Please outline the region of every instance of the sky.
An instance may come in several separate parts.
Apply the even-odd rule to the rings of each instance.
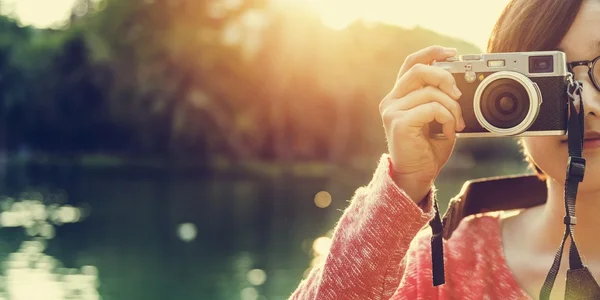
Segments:
[[[353,21],[360,19],[371,21],[377,21],[411,28],[417,25],[447,35],[465,40],[474,44],[483,50],[486,46],[488,37],[495,22],[508,0],[379,0],[270,0],[283,3],[288,2],[301,3],[311,7],[320,15],[324,23],[330,27],[340,29]],[[68,18],[71,8],[76,0],[0,0],[2,13],[12,12],[24,25],[32,25],[43,28],[62,23]]]
[[[76,0],[0,0],[0,9],[3,14],[11,14],[18,18],[23,25],[32,25],[43,28],[50,27],[57,24],[63,24],[69,18],[71,10]]]

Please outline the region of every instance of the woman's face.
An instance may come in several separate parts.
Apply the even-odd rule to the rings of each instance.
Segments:
[[[573,24],[560,44],[560,48],[566,53],[568,61],[591,60],[600,55],[600,1],[584,1],[580,10]],[[566,167],[568,156],[568,147],[566,141],[566,136],[551,136],[549,137],[529,137],[523,138],[523,145],[534,161],[548,176],[563,183],[565,179]],[[583,66],[574,68],[575,79],[583,83],[583,100],[586,117],[585,122],[586,134],[594,132],[600,135],[600,92],[596,90],[588,75],[588,68]],[[583,156],[586,160],[586,170],[584,180],[580,186],[580,190],[600,189],[600,184],[596,183],[600,175],[600,140],[595,142],[584,141]]]

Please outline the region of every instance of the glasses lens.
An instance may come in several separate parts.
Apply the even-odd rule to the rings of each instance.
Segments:
[[[593,67],[593,78],[594,82],[600,91],[600,60],[597,60]]]

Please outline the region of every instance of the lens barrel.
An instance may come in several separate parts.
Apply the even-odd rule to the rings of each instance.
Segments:
[[[539,106],[542,100],[541,95],[536,84],[523,74],[515,72],[503,71],[492,74],[484,79],[477,89],[474,98],[474,108],[476,117],[479,123],[486,129],[493,133],[500,135],[517,135],[527,130],[534,122],[539,112]]]

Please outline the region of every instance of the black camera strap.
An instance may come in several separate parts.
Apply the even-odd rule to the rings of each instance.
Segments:
[[[569,252],[569,268],[567,272],[565,299],[570,300],[581,299],[583,300],[600,299],[600,287],[582,261],[574,239],[574,227],[577,222],[575,215],[575,204],[578,188],[578,184],[583,181],[585,170],[586,162],[582,155],[584,136],[584,116],[585,116],[581,93],[582,89],[581,83],[573,80],[572,74],[568,73],[568,78],[569,82],[567,90],[570,113],[568,124],[568,147],[569,157],[567,163],[567,168],[565,186],[565,208],[566,214],[564,218],[565,232],[560,246],[544,283],[541,289],[539,299],[544,300],[548,300],[559,270],[564,246],[567,238],[569,237],[571,242]],[[576,109],[574,102],[578,96],[579,100],[579,113]]]
[[[439,210],[437,203],[437,198],[434,193],[433,205],[434,211],[434,217],[429,223],[432,230],[431,244],[432,266],[432,273],[433,285],[437,286],[445,283],[444,261],[443,246],[443,225],[440,217]]]

